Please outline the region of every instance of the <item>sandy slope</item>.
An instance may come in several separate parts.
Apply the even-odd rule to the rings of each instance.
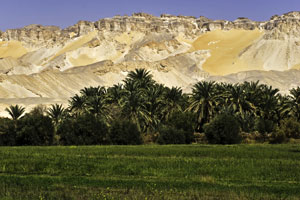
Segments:
[[[203,65],[203,69],[208,72],[214,75],[224,75],[237,72],[258,69],[262,69],[262,66],[249,66],[248,63],[239,58],[239,54],[246,48],[249,46],[263,34],[260,30],[253,30],[249,31],[245,30],[238,30],[234,29],[227,31],[217,30],[204,34],[200,36],[193,42],[192,47],[189,51],[202,50],[209,50],[211,55],[206,61]]]
[[[27,53],[27,49],[24,47],[23,46],[21,42],[17,41],[0,41],[0,58],[4,58],[9,57],[18,58],[26,54]]]

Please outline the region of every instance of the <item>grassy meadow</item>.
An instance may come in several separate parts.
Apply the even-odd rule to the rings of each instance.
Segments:
[[[156,145],[134,146],[77,146],[27,147],[0,147],[0,199],[300,199],[300,146],[293,144],[272,145],[260,144],[253,145],[172,145],[160,146]]]

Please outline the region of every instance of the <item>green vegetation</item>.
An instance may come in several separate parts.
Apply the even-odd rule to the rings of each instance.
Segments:
[[[104,124],[105,123],[93,115],[87,114],[82,114],[73,119],[67,118],[62,121],[59,125],[57,131],[58,136],[59,135],[60,139],[59,139],[61,144],[64,145],[88,145],[105,144],[109,143],[108,132],[107,126]]]
[[[0,145],[74,145],[135,144],[148,143],[171,144],[190,144],[200,139],[204,143],[223,144],[244,142],[249,143],[261,142],[272,143],[287,143],[300,137],[300,87],[292,89],[288,96],[281,95],[278,89],[258,82],[246,82],[239,84],[208,82],[199,82],[194,85],[190,94],[183,93],[182,89],[178,87],[169,88],[154,81],[150,72],[144,69],[138,69],[130,72],[123,82],[108,88],[101,86],[84,88],[77,94],[70,98],[68,108],[56,104],[47,109],[38,107],[24,115],[25,108],[17,105],[13,105],[6,109],[12,119],[0,119]],[[228,113],[227,117],[216,122],[222,113]],[[206,137],[199,136],[205,132]]]
[[[240,126],[238,122],[233,115],[231,115],[227,113],[223,113],[219,115],[218,115],[209,123],[204,126],[204,131],[207,139],[209,143],[214,144],[237,144],[239,143],[241,139],[239,136],[240,130]]]
[[[11,118],[0,118],[0,146],[29,146],[27,147],[0,147],[0,199],[146,199],[300,199],[300,145],[294,145],[300,137],[300,87],[292,89],[288,96],[281,95],[278,90],[258,82],[247,82],[240,84],[233,84],[210,82],[199,82],[194,85],[190,94],[183,93],[181,88],[175,87],[170,88],[155,82],[149,72],[142,68],[130,72],[122,84],[118,84],[108,88],[102,87],[86,87],[70,99],[68,108],[56,104],[47,109],[40,105],[24,115],[26,109],[18,105],[13,105],[6,109]],[[259,144],[251,145],[225,145],[241,143],[291,143],[278,145]],[[196,143],[224,144],[223,146],[209,145],[171,145]],[[144,143],[170,144],[166,146],[153,145],[141,146]],[[102,146],[58,146],[60,145],[106,145]],[[109,146],[110,144],[117,145],[141,145],[139,146]],[[49,145],[59,145],[54,147]]]
[[[141,134],[136,126],[137,125],[129,121],[124,120],[120,121],[116,121],[112,123],[109,134],[109,138],[112,144],[117,145],[137,145],[142,144],[142,139]]]
[[[300,193],[300,145],[285,144],[277,145],[259,145],[225,145],[221,146],[211,145],[168,145],[162,146],[158,145],[136,146],[81,146],[31,147],[0,147],[0,199],[115,199],[229,199],[299,199]]]

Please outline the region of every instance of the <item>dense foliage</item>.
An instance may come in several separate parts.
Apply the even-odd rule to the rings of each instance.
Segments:
[[[22,120],[21,118],[17,125],[18,130],[17,131],[16,144],[19,145],[51,145],[53,144],[54,134],[54,127],[52,123],[51,118],[42,114],[38,114],[31,113],[27,114],[22,118]]]
[[[194,142],[194,132],[203,133],[205,125],[211,123],[222,113],[229,113],[239,124],[240,129],[244,136],[248,132],[248,136],[260,134],[260,141],[265,142],[273,140],[276,135],[284,135],[286,141],[292,138],[299,138],[299,125],[293,123],[300,123],[300,87],[292,89],[289,95],[281,95],[278,89],[258,82],[246,82],[239,84],[208,82],[204,81],[196,83],[193,87],[191,93],[184,93],[181,88],[177,87],[170,88],[155,82],[150,72],[144,69],[138,69],[129,72],[123,83],[106,88],[101,86],[84,88],[77,94],[70,98],[68,107],[64,108],[62,105],[56,104],[45,110],[40,108],[24,115],[25,108],[18,105],[13,105],[6,109],[11,119],[1,118],[0,123],[0,145],[41,145],[60,144],[64,145],[103,144],[140,144],[141,139],[152,138],[152,142],[156,141],[163,144],[178,143],[184,143],[188,144]],[[291,122],[286,122],[287,118]],[[208,138],[208,143],[212,141]],[[224,143],[220,141],[216,143]]]
[[[204,126],[204,131],[206,136],[209,143],[214,144],[236,144],[240,142],[240,135],[239,137],[240,131],[240,125],[234,116],[230,114],[226,113],[222,113],[222,114],[217,115],[212,121]]]
[[[61,144],[66,145],[94,145],[109,144],[108,131],[107,125],[104,122],[93,115],[87,114],[83,114],[78,116],[73,119],[69,118],[64,119],[59,125],[56,133],[60,136],[59,140]]]
[[[193,113],[187,112],[180,112],[178,111],[173,113],[169,119],[162,125],[158,131],[159,132],[159,136],[156,141],[160,144],[189,144],[193,142],[194,140],[194,135],[195,117]]]
[[[159,136],[157,140],[158,144],[184,144],[186,139],[185,138],[185,131],[181,129],[177,129],[176,127],[168,125],[163,125],[159,130]]]
[[[111,126],[109,134],[110,139],[112,144],[117,145],[137,145],[142,144],[142,139],[141,134],[138,129],[136,125],[132,122],[127,120],[121,120],[119,121],[114,121]]]

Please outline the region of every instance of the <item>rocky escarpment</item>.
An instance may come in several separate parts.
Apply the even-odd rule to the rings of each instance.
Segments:
[[[82,36],[92,31],[128,32],[133,31],[137,31],[145,33],[180,32],[184,33],[186,35],[197,35],[204,32],[216,30],[224,30],[239,29],[252,30],[257,29],[269,31],[271,32],[264,37],[267,39],[285,39],[284,34],[291,35],[299,35],[299,12],[291,12],[281,16],[276,15],[271,17],[270,21],[262,22],[253,21],[247,18],[241,17],[233,21],[219,20],[212,20],[202,16],[198,18],[192,17],[163,14],[159,17],[143,13],[136,13],[131,16],[116,16],[112,18],[107,18],[101,19],[95,22],[85,21],[80,21],[74,25],[64,29],[54,26],[31,25],[18,29],[10,29],[0,33],[0,38],[4,41],[8,41],[13,40],[25,42],[28,45],[53,44],[66,42],[69,39]]]
[[[30,46],[31,45],[38,45],[42,44],[46,42],[51,42],[49,43],[53,44],[58,41],[58,40],[62,34],[62,32],[60,28],[55,26],[49,26],[35,25],[36,24],[32,25],[26,26],[20,29],[10,29],[1,34],[2,41],[8,41],[12,40],[21,41]]]
[[[295,37],[299,40],[300,32],[300,16],[299,12],[291,12],[281,16],[276,15],[271,18],[270,21],[266,22],[264,26],[265,30],[269,31],[268,32],[264,37],[266,39],[270,39],[285,40],[290,38],[291,37]]]
[[[64,29],[54,26],[31,25],[18,29],[10,29],[0,33],[0,37],[2,41],[7,41],[14,40],[23,42],[27,45],[31,46],[48,45],[54,45],[60,43],[64,43],[70,39],[82,36],[92,31],[126,32],[137,31],[145,33],[180,32],[190,36],[197,35],[209,31],[238,29],[251,30],[258,29],[268,31],[270,33],[265,35],[265,39],[284,39],[288,36],[293,35],[298,35],[299,31],[299,12],[291,12],[281,16],[276,15],[271,17],[270,21],[262,22],[253,21],[247,18],[241,17],[233,21],[219,20],[212,20],[202,16],[198,18],[193,17],[179,16],[164,14],[158,17],[143,13],[136,13],[131,16],[116,16],[112,18],[107,18],[101,19],[95,22],[85,21],[80,21],[74,25]]]
[[[69,97],[85,86],[94,85],[100,85],[109,86],[121,81],[130,70],[143,67],[151,70],[154,77],[158,82],[171,86],[180,86],[186,91],[190,91],[193,84],[201,80],[219,79],[231,81],[253,80],[257,79],[285,90],[300,84],[296,81],[287,80],[291,70],[300,69],[300,12],[291,12],[283,15],[275,15],[268,21],[259,22],[243,17],[237,19],[233,21],[209,19],[203,16],[198,17],[163,14],[159,17],[143,13],[136,13],[131,16],[119,16],[101,19],[95,22],[81,21],[64,29],[54,26],[31,25],[17,29],[10,29],[0,33],[0,104],[6,101],[13,104],[12,99],[27,98],[27,104],[30,98],[46,98],[48,103],[53,100],[63,103]],[[296,80],[299,73],[293,73],[293,80]],[[269,73],[269,70],[282,71],[277,73]],[[260,74],[268,74],[264,80]]]
[[[164,14],[158,17],[143,13],[136,13],[131,16],[116,16],[112,18],[105,18],[95,22],[85,21],[80,21],[76,24],[65,29],[54,26],[31,25],[18,29],[10,29],[0,34],[1,39],[5,41],[14,40],[26,42],[30,42],[47,41],[51,43],[61,42],[58,40],[63,40],[81,36],[95,30],[100,31],[122,32],[135,31],[139,31],[147,33],[151,32],[155,32],[159,33],[164,32],[179,32],[181,31],[187,34],[191,34],[202,33],[206,31],[212,31],[218,29],[230,30],[231,29],[239,29],[252,30],[256,28],[268,30],[271,30],[275,28],[282,30],[292,24],[299,25],[299,12],[292,12],[282,16],[273,16],[269,22],[256,22],[246,18],[239,18],[235,21],[217,20],[211,20],[202,16],[198,18],[193,17],[179,16]]]

